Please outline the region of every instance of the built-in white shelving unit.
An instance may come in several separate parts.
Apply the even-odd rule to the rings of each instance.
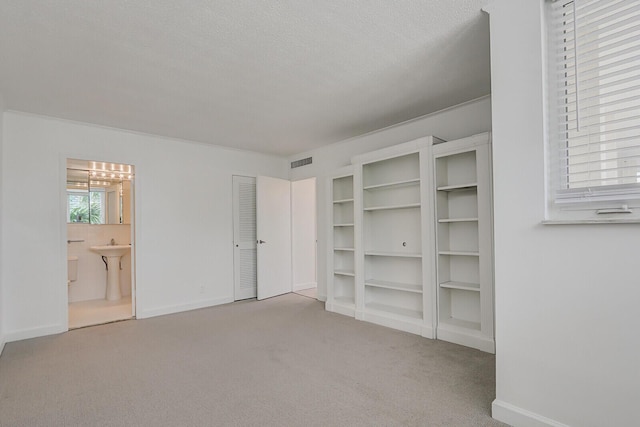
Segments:
[[[330,207],[330,217],[331,255],[329,262],[328,280],[329,282],[326,306],[327,310],[351,316],[355,315],[356,286],[355,281],[355,233],[354,210],[354,180],[352,168],[345,168],[329,179]]]
[[[362,277],[357,277],[356,283],[361,290],[361,300],[357,301],[356,318],[434,338],[433,297],[430,286],[433,269],[428,244],[426,254],[424,241],[428,241],[429,228],[424,220],[424,207],[429,201],[424,179],[425,166],[430,163],[429,149],[433,140],[431,136],[358,156],[352,160],[356,168],[356,207],[357,211],[356,222],[362,225],[362,251],[356,251],[356,263],[362,263]]]
[[[490,140],[489,133],[446,143],[434,137],[427,137],[357,156],[352,159],[352,166],[337,172],[329,179],[331,231],[327,309],[364,320],[428,337],[441,339],[491,352],[495,351],[493,328],[493,267],[491,195]]]
[[[489,134],[484,134],[464,139],[435,145],[432,150],[433,157],[434,209],[436,235],[437,331],[437,338],[495,353],[493,322],[493,275],[490,155]]]

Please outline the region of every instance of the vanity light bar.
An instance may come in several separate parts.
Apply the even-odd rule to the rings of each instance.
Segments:
[[[109,179],[109,178],[114,179],[116,178],[130,180],[133,178],[133,174],[125,172],[118,171],[96,170],[91,170],[89,174],[93,177]]]
[[[115,184],[113,182],[105,181],[93,181],[93,180],[89,182],[91,183],[81,182],[69,182],[68,184],[76,187],[80,187],[85,188],[89,186],[87,185],[96,186],[111,186]]]

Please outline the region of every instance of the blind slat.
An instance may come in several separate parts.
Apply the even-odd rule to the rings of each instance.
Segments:
[[[598,120],[600,124],[600,119],[604,119],[611,115],[612,113],[618,115],[631,112],[638,112],[638,107],[634,105],[629,107],[612,110],[605,112],[600,112],[596,114],[581,114],[583,122],[588,123],[592,120]],[[558,123],[558,127],[561,127],[560,131],[565,132],[568,130],[572,130],[576,129],[571,126],[574,121],[572,120],[566,120],[566,121]],[[627,118],[632,120],[635,117]],[[611,124],[611,121],[606,122]],[[624,120],[623,118],[618,120]]]
[[[582,79],[580,85],[579,92],[582,94],[589,94],[589,98],[593,97],[593,93],[598,91],[602,91],[605,89],[625,84],[626,83],[638,83],[634,86],[640,89],[640,75],[635,75],[612,81],[607,83],[584,85],[584,81]],[[565,96],[570,96],[576,93],[576,88],[574,84],[571,88],[564,93]],[[630,90],[628,86],[624,88],[627,92]],[[601,94],[597,97],[600,98]]]
[[[604,72],[613,69],[618,69],[621,67],[626,67],[623,69],[632,70],[637,68],[636,64],[640,59],[640,54],[639,54],[625,58],[589,69],[582,69],[583,77],[580,78],[585,79],[584,75],[590,76],[594,74],[599,75],[604,75]],[[575,80],[575,73],[574,75],[572,69],[562,69],[557,71],[556,78],[557,82],[556,87],[561,88],[568,86],[570,84],[574,84]]]
[[[628,17],[631,14],[638,12],[640,9],[640,4],[627,1],[621,1],[618,3],[611,3],[606,7],[587,13],[583,13],[584,11],[577,13],[577,22],[578,38],[582,32],[589,34],[594,32],[600,27],[605,27],[609,24],[619,19]],[[566,10],[562,10],[561,14],[556,16],[556,20],[563,24],[566,29],[564,32],[565,35],[573,35],[573,21],[574,19],[572,7],[568,7]]]
[[[629,61],[619,61],[614,65],[610,67],[606,66],[596,70],[590,71],[588,70],[583,72],[583,76],[580,80],[583,84],[592,84],[596,85],[602,80],[608,79],[634,72],[638,73],[640,71],[636,62],[640,63],[640,54]],[[559,83],[557,86],[560,94],[567,92],[575,92],[575,77],[572,75],[563,76],[564,78],[557,79]],[[612,67],[616,69],[614,71],[610,71]]]
[[[640,30],[640,26],[638,23],[638,18],[634,16],[622,21],[611,28],[606,28],[604,32],[599,30],[597,34],[609,32],[606,36],[598,37],[594,40],[578,42],[577,46],[580,52],[587,47],[591,47],[600,43],[604,43],[633,33]],[[573,38],[568,38],[558,44],[557,57],[562,59],[562,54],[566,53],[569,50],[573,50]],[[631,25],[630,27],[626,27],[626,25]]]
[[[625,105],[630,103],[635,106],[640,104],[640,102],[635,104],[636,101],[640,101],[640,95],[630,96],[630,97],[615,99],[611,101],[607,102],[602,102],[589,106],[585,106],[581,107],[581,114],[585,115],[585,112],[595,109],[609,109],[615,111],[614,107],[617,105]],[[575,114],[576,111],[575,106],[575,102],[568,102],[557,107],[557,112],[558,116],[563,115],[565,119],[569,114]]]
[[[574,144],[573,143],[571,147],[567,147],[568,140],[565,140],[564,146],[560,146],[563,142],[560,142],[559,147],[557,151],[558,153],[562,153],[564,151],[571,149],[576,149],[590,147],[595,147],[596,143],[591,142],[584,144]],[[633,144],[629,147],[637,147],[638,145],[633,143],[639,138],[636,136],[628,136],[630,137],[617,138],[605,141],[609,144],[613,143],[628,142]],[[596,150],[594,151],[598,152],[601,150]]]

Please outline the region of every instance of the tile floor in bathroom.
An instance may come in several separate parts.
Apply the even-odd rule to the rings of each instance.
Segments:
[[[107,301],[106,299],[75,302],[69,304],[69,329],[73,329],[78,328],[132,318],[131,297],[127,296],[117,301]]]

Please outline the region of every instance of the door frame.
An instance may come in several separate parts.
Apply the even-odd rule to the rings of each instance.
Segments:
[[[134,167],[134,175],[131,181],[131,228],[130,232],[131,238],[131,299],[132,319],[136,319],[136,315],[138,311],[138,305],[136,275],[136,247],[139,236],[139,232],[136,223],[139,216],[139,205],[140,185],[139,166],[131,159],[114,159],[107,156],[73,153],[60,153],[59,160],[59,195],[58,199],[60,203],[59,210],[60,214],[59,227],[59,261],[62,266],[61,275],[58,280],[61,285],[57,303],[60,322],[60,332],[65,332],[69,330],[68,285],[67,244],[67,191],[66,187],[67,159],[83,160],[87,158],[106,158],[103,160],[86,160],[92,161],[130,165]]]
[[[313,197],[314,205],[314,222],[313,226],[314,232],[313,238],[314,248],[314,280],[316,290],[318,285],[318,199],[318,179],[315,175],[310,177],[302,178],[291,182],[291,217],[292,231],[291,235],[292,239],[292,291],[295,292],[309,288],[304,288],[296,289],[295,284],[293,281],[294,277],[293,271],[294,267],[293,260],[294,246],[293,248],[294,232],[294,219],[293,206],[294,202],[293,189],[293,185],[297,182],[313,180],[314,193]]]

